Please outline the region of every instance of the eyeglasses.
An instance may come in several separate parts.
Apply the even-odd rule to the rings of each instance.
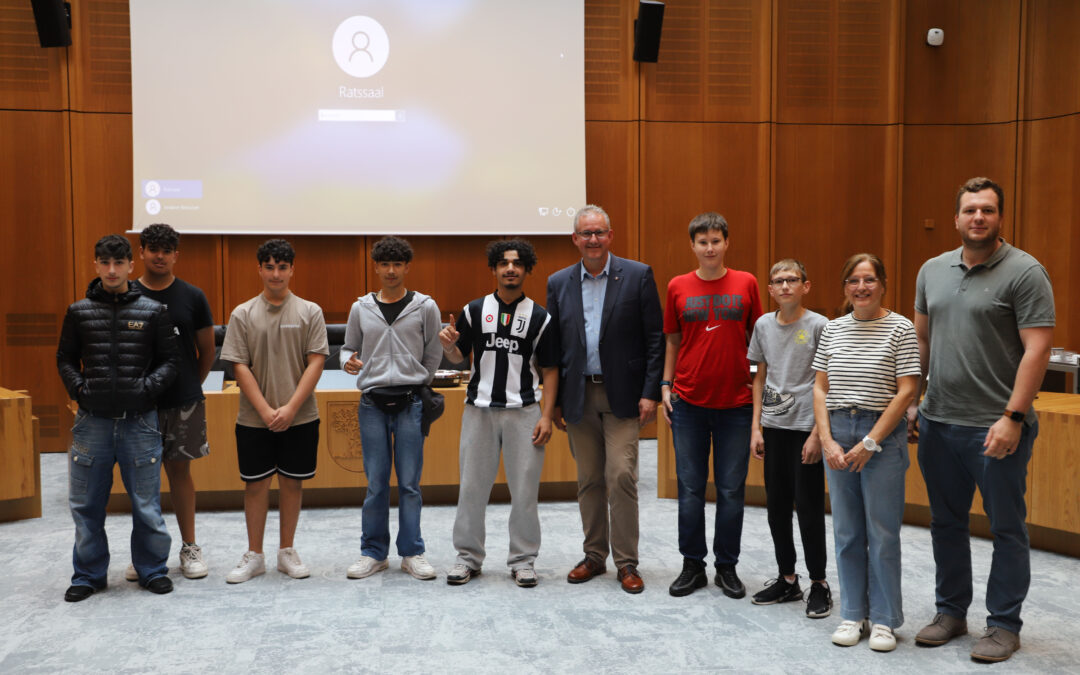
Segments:
[[[864,278],[850,278],[845,280],[845,286],[852,288],[857,288],[861,283],[870,288],[876,286],[880,280],[875,277],[866,277]]]
[[[774,287],[779,288],[786,284],[792,286],[802,283],[803,279],[796,277],[786,277],[782,278],[774,279],[768,282],[769,285]]]
[[[611,230],[585,230],[587,231],[576,232],[576,236],[586,240],[592,239],[594,237],[599,240],[606,239]]]

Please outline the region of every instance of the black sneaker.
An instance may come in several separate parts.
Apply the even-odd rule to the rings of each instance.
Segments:
[[[90,586],[84,585],[71,585],[66,591],[64,596],[65,602],[78,602],[84,600],[94,594],[96,589]]]
[[[682,571],[675,581],[670,585],[669,590],[670,595],[677,597],[681,597],[689,595],[698,589],[706,586],[708,582],[704,562],[688,558],[684,558],[684,562]]]
[[[737,599],[744,597],[746,593],[745,587],[737,575],[736,570],[734,565],[716,565],[715,584],[720,587],[726,596]]]
[[[173,591],[173,582],[166,576],[160,576],[152,579],[146,584],[146,589],[155,594],[167,594]]]
[[[831,614],[832,604],[831,591],[829,587],[822,583],[818,582],[812,583],[807,603],[806,614],[809,618],[823,618],[827,617]]]
[[[752,603],[756,605],[768,605],[795,601],[803,599],[803,592],[800,587],[797,574],[794,582],[788,582],[782,574],[776,578],[766,582],[765,588],[757,593],[752,598]]]

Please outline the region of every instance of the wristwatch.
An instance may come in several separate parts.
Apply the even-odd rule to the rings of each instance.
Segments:
[[[1013,421],[1023,423],[1026,418],[1026,414],[1024,412],[1009,410],[1011,409],[1005,409],[1003,415]]]
[[[666,386],[672,386],[672,381],[668,380],[661,380],[660,385],[661,387]]]
[[[874,439],[867,435],[862,439],[862,443],[865,449],[871,452],[880,452],[882,448]]]

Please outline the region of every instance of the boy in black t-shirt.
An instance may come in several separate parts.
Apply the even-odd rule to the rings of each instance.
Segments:
[[[163,437],[163,462],[169,482],[172,501],[183,544],[179,555],[181,571],[186,578],[204,578],[208,572],[200,547],[195,543],[195,487],[190,471],[190,461],[208,455],[205,404],[201,386],[213,363],[215,354],[212,313],[205,294],[198,288],[176,277],[172,271],[178,257],[179,234],[167,224],[152,224],[140,232],[140,253],[144,266],[144,273],[135,283],[144,295],[165,305],[175,327],[180,359],[177,378],[157,401],[159,429]],[[133,581],[133,567],[129,566],[125,577]]]

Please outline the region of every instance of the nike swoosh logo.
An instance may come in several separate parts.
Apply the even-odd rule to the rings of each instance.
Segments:
[[[719,323],[718,325],[708,326],[704,329],[708,332],[716,329],[720,327]]]

